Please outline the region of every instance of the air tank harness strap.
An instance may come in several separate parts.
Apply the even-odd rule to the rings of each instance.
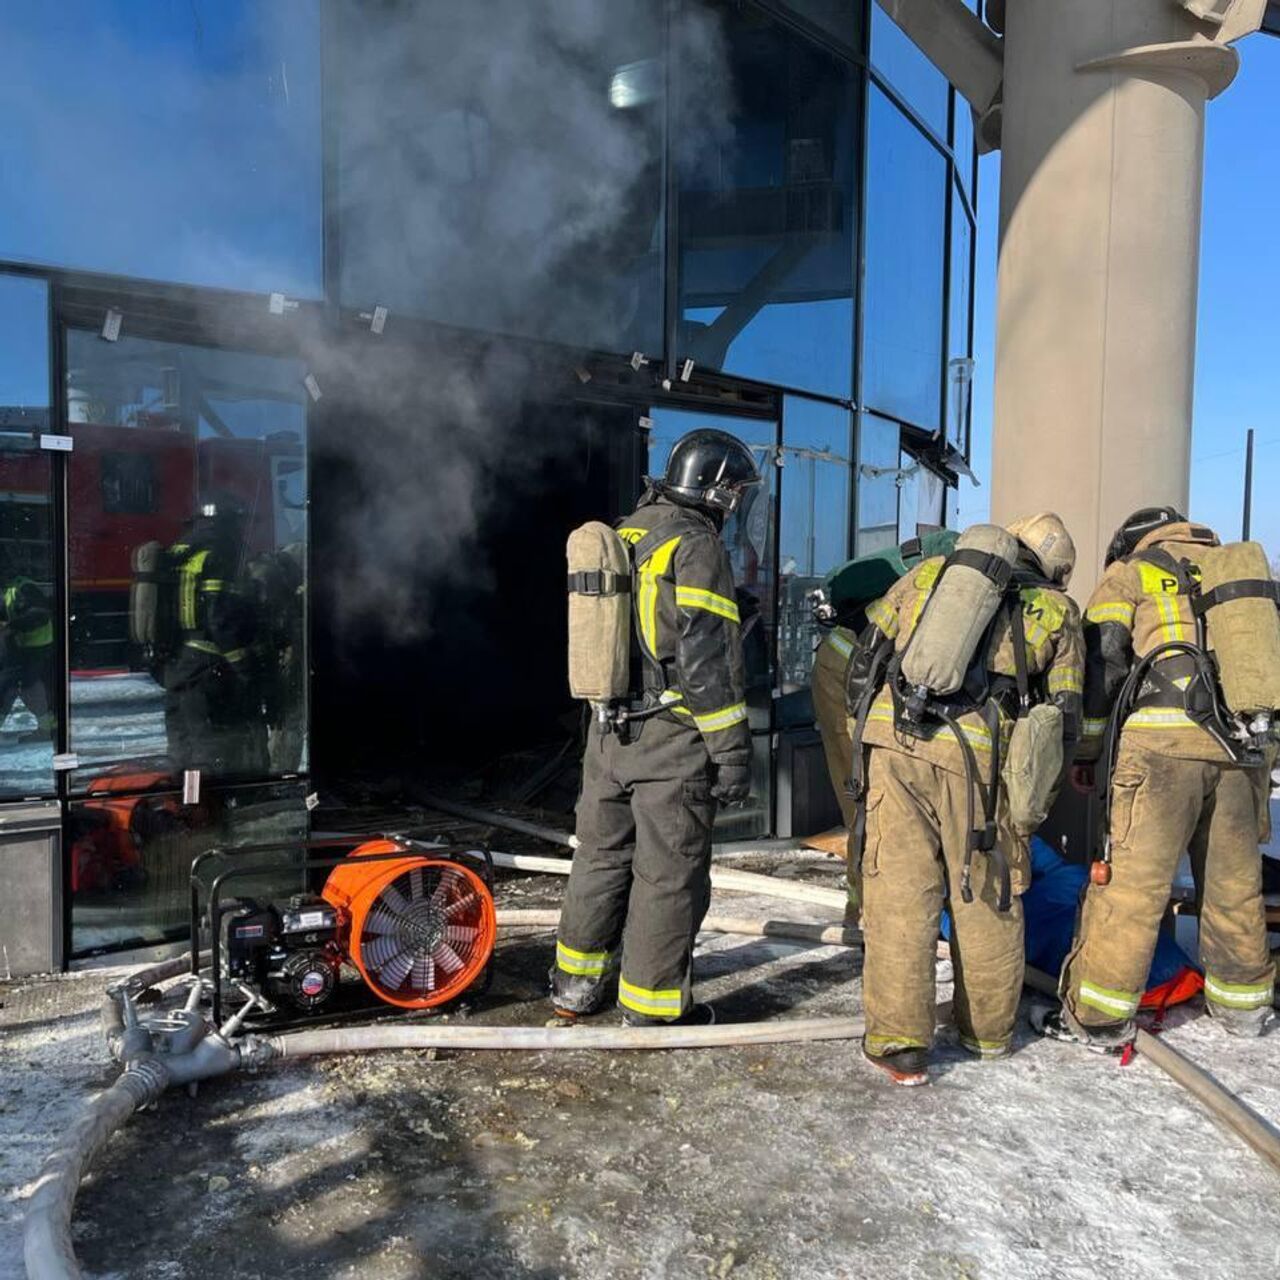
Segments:
[[[855,720],[852,735],[851,774],[846,784],[846,792],[855,803],[855,816],[850,842],[849,857],[854,873],[860,873],[866,834],[867,751],[864,745],[864,732],[872,703],[879,692],[894,649],[894,641],[881,633],[872,624],[862,639],[873,632],[881,637],[870,657],[868,670],[857,703],[850,707],[848,684],[856,656],[846,667],[846,709]]]
[[[973,548],[958,548],[953,550],[944,565],[943,572],[953,565],[967,567],[975,570],[991,581],[1002,594],[1009,586],[1014,570],[1014,565],[1008,560],[998,555]]]
[[[1236,581],[1223,583],[1210,591],[1196,593],[1192,600],[1192,608],[1197,617],[1202,617],[1215,607],[1234,600],[1259,598],[1271,600],[1280,608],[1280,582],[1254,579],[1242,579]]]
[[[972,866],[974,852],[981,852],[987,855],[995,868],[999,881],[998,912],[1009,912],[1012,900],[1010,867],[1005,853],[999,846],[995,816],[1000,776],[1000,712],[993,699],[984,707],[984,719],[991,738],[992,766],[990,776],[985,784],[979,780],[976,752],[956,720],[949,715],[943,714],[944,721],[960,745],[966,768],[967,842],[960,887],[961,897],[965,904],[973,903]],[[975,788],[981,792],[984,820],[981,829],[976,826]]]
[[[631,593],[632,587],[630,575],[625,575],[606,570],[590,570],[567,574],[568,588],[570,592],[590,596],[610,596]]]

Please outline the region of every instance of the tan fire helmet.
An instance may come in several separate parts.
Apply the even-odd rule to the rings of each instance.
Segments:
[[[1076,563],[1076,547],[1062,519],[1053,512],[1042,512],[1013,521],[1006,527],[1036,558],[1045,576],[1064,589],[1069,582]]]

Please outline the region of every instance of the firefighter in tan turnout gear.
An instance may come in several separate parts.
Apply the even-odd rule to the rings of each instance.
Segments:
[[[1072,540],[1057,515],[1042,514],[1001,529],[977,525],[962,536],[950,556],[925,559],[867,611],[873,629],[861,638],[863,651],[881,654],[851,674],[851,694],[857,701],[854,723],[855,783],[865,826],[862,857],[866,1057],[900,1084],[925,1084],[935,1021],[935,959],[941,912],[948,906],[954,923],[955,1015],[963,1046],[984,1059],[1001,1056],[1009,1050],[1023,978],[1023,920],[1019,896],[1029,884],[1029,837],[1051,802],[1080,730],[1084,651],[1078,609],[1063,592],[1076,560]],[[1001,776],[1005,754],[1013,767],[1016,746],[1041,774],[1038,797],[1031,806],[1020,792],[1017,814]],[[949,662],[955,669],[950,681],[938,672]],[[941,654],[949,638],[960,650]]]
[[[651,481],[638,508],[616,531],[629,548],[630,581],[617,571],[574,574],[571,555],[570,591],[584,598],[620,591],[631,595],[630,615],[641,654],[644,690],[618,702],[599,701],[587,741],[577,819],[577,846],[559,925],[550,992],[557,1015],[571,1017],[599,1009],[615,972],[625,1022],[635,1025],[714,1020],[709,1006],[691,1004],[691,964],[694,941],[709,904],[712,827],[718,802],[739,804],[749,796],[750,747],[736,589],[720,529],[761,477],[744,444],[722,431],[698,429],[674,444],[663,480]],[[578,640],[571,611],[571,684]]]
[[[1040,1029],[1058,1038],[1079,1040],[1098,1050],[1115,1051],[1129,1043],[1177,865],[1189,849],[1200,901],[1200,951],[1208,1012],[1222,1029],[1238,1035],[1261,1035],[1271,1017],[1274,975],[1265,922],[1259,845],[1268,838],[1268,778],[1275,751],[1265,715],[1247,725],[1224,702],[1254,662],[1264,688],[1241,695],[1270,710],[1280,696],[1280,622],[1274,613],[1277,593],[1260,546],[1245,543],[1223,549],[1211,529],[1190,523],[1172,507],[1137,511],[1119,530],[1108,552],[1105,572],[1086,609],[1087,674],[1085,735],[1080,759],[1102,761],[1110,824],[1103,862],[1096,864],[1060,983],[1065,1008],[1043,1018]],[[1244,651],[1233,647],[1232,624],[1243,628]]]

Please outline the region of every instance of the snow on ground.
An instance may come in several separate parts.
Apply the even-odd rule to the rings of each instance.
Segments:
[[[855,1044],[836,1043],[661,1054],[384,1054],[301,1063],[206,1085],[195,1100],[176,1092],[128,1126],[84,1188],[76,1218],[77,1244],[88,1275],[176,1279],[213,1276],[523,1277],[898,1277],[1077,1280],[1113,1273],[1130,1279],[1272,1277],[1280,1266],[1280,1176],[1141,1058],[1129,1067],[1021,1032],[1017,1054],[994,1065],[972,1062],[943,1030],[933,1088],[896,1090],[860,1061]],[[109,1077],[90,1005],[109,976],[99,971],[7,993],[0,1015],[0,1183],[12,1187],[0,1207],[0,1277],[20,1276],[16,1235],[23,1191],[79,1100]],[[704,934],[698,953],[699,994],[714,999],[724,1019],[855,1014],[861,1000],[854,956],[845,949]],[[1280,1124],[1280,1035],[1244,1044],[1224,1039],[1194,1008],[1171,1018],[1168,1040]],[[512,933],[501,944],[494,986],[470,1018],[484,1024],[541,1024],[550,934]],[[799,904],[717,893],[716,914],[799,919],[819,914]],[[559,886],[536,877],[503,882],[505,906],[551,905]],[[826,866],[811,861],[800,874],[832,882]]]

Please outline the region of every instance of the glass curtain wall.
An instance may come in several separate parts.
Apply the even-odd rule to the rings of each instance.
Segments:
[[[187,770],[199,770],[207,781],[258,778],[302,771],[306,762],[306,398],[300,361],[124,336],[106,343],[98,334],[72,328],[66,338],[68,429],[75,442],[69,464],[71,652],[71,749],[76,758],[75,790],[155,786]]]
[[[676,150],[679,234],[677,358],[759,380],[845,399],[851,395],[857,136],[853,65],[750,5],[713,5],[704,10],[718,19],[718,40],[681,99]],[[708,83],[724,87],[708,101]]]
[[[322,292],[322,223],[320,99],[320,0],[58,0],[54,3],[6,3],[0,23],[0,160],[6,197],[0,206],[0,258],[188,284],[316,297]]]
[[[864,293],[859,395],[859,477],[856,552],[860,555],[892,544],[896,530],[932,525],[934,509],[946,503],[934,492],[934,472],[916,472],[916,454],[949,448],[968,458],[972,372],[972,279],[975,235],[976,163],[972,109],[875,1],[870,6]],[[920,485],[928,487],[918,515]]]
[[[333,7],[331,124],[336,146],[335,218],[341,247],[338,289],[344,307],[381,306],[449,324],[618,352],[662,353],[665,208],[663,157],[667,72],[664,56],[665,4],[660,0],[392,0],[378,4],[340,0]]]
[[[779,600],[778,651],[780,694],[786,695],[808,686],[818,636],[809,601],[809,594],[821,585],[828,574],[848,559],[853,464],[852,415],[842,406],[790,395],[784,401],[779,538]]]
[[[61,623],[56,606],[53,455],[39,446],[49,423],[50,377],[48,286],[42,280],[0,274],[0,801],[52,795],[55,791],[54,758],[56,740]]]

